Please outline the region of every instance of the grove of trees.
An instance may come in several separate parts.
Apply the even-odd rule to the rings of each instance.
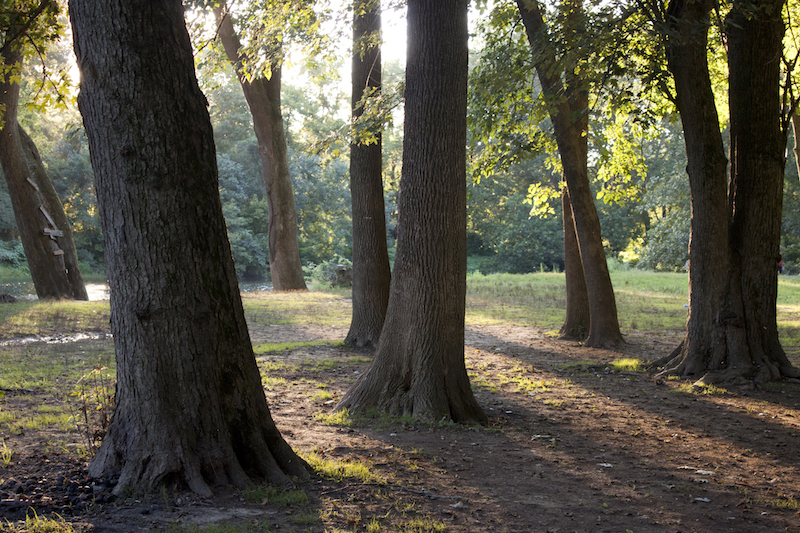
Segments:
[[[407,0],[407,54],[405,68],[381,60],[381,5],[374,0],[357,0],[343,16],[353,31],[339,37],[352,58],[350,88],[342,90],[335,80],[337,43],[323,40],[320,21],[337,15],[316,3],[179,2],[70,0],[69,11],[80,78],[79,109],[47,116],[37,101],[69,98],[66,84],[42,84],[47,72],[71,68],[57,35],[34,32],[59,17],[59,3],[45,0],[26,4],[4,26],[3,130],[0,145],[8,192],[0,198],[0,262],[28,267],[40,297],[85,298],[79,267],[108,276],[118,377],[115,415],[90,472],[95,478],[121,472],[116,490],[152,490],[166,479],[177,479],[204,496],[219,484],[245,485],[253,478],[281,481],[307,475],[304,463],[286,444],[269,416],[245,322],[237,279],[270,277],[274,290],[304,290],[307,275],[319,277],[337,263],[353,265],[353,317],[346,343],[375,349],[373,362],[342,399],[338,408],[483,424],[487,418],[472,393],[463,358],[467,271],[565,271],[566,309],[562,335],[593,347],[615,347],[623,343],[608,262],[671,271],[689,270],[690,302],[685,338],[675,351],[654,364],[665,374],[754,385],[800,374],[788,361],[777,334],[776,309],[778,268],[794,273],[800,265],[800,185],[795,164],[786,157],[792,115],[796,112],[795,53],[787,4],[781,0],[639,2],[597,5],[576,1],[501,0],[474,4],[479,39],[469,43],[468,0]],[[36,208],[18,202],[28,181],[50,226],[25,220]],[[55,291],[38,291],[48,268],[69,284]],[[35,48],[36,67],[19,44],[21,34]],[[35,236],[47,245],[43,260],[30,245]],[[286,83],[290,54],[298,55],[291,71],[298,84]],[[298,42],[316,43],[304,57],[292,46]],[[58,218],[59,195],[67,218]]]

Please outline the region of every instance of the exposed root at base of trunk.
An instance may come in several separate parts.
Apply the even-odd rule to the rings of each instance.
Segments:
[[[693,386],[700,387],[714,385],[722,385],[737,386],[751,389],[759,388],[768,382],[784,379],[793,380],[800,378],[800,369],[792,366],[778,367],[772,360],[760,365],[751,364],[739,365],[711,370],[699,360],[685,353],[685,339],[679,346],[668,355],[649,364],[647,368],[659,370],[654,377],[658,379],[670,376],[676,376],[684,378],[694,378],[701,375],[695,382]]]

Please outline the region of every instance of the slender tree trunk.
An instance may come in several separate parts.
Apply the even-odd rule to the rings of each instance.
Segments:
[[[376,131],[376,142],[368,144],[355,138],[350,147],[350,183],[352,202],[353,240],[353,264],[352,321],[344,342],[356,347],[374,347],[378,341],[387,310],[391,275],[387,248],[382,175],[382,131]],[[380,3],[376,0],[359,0],[355,3],[352,69],[352,119],[357,119],[363,110],[357,108],[366,90],[381,90],[381,78],[380,44],[374,44],[373,40],[381,32]]]
[[[4,78],[0,84],[0,106],[4,106],[2,113],[3,128],[0,132],[0,161],[2,165],[14,211],[17,228],[19,232],[36,292],[39,299],[60,298],[87,300],[87,294],[78,265],[77,255],[69,222],[66,217],[61,202],[43,165],[38,151],[34,143],[18,122],[18,109],[20,90],[19,84]],[[15,43],[6,47],[2,54],[4,65],[22,64],[22,53]]]
[[[214,141],[206,101],[196,82],[191,48],[180,1],[116,0],[71,0],[70,9],[76,56],[81,72],[81,90],[78,101],[87,132],[105,244],[105,256],[111,292],[111,324],[117,359],[116,410],[108,431],[88,473],[95,478],[118,473],[115,494],[151,492],[164,484],[184,484],[197,493],[208,497],[214,485],[244,486],[252,479],[285,482],[288,476],[307,476],[304,464],[284,441],[270,416],[248,334],[219,197]]]
[[[562,191],[562,211],[564,231],[564,248],[566,292],[566,309],[565,320],[559,332],[560,338],[567,339],[582,340],[586,339],[590,325],[590,310],[588,294],[582,266],[570,200],[568,191],[565,186]]]
[[[224,2],[215,11],[221,41],[228,59],[235,68],[252,116],[261,159],[269,213],[269,267],[274,290],[306,290],[299,252],[297,218],[288,162],[288,154],[281,109],[281,68],[273,64],[270,78],[259,76],[248,81],[241,69],[240,41]]]
[[[615,347],[624,343],[618,321],[615,297],[606,261],[599,220],[588,178],[588,95],[578,74],[565,72],[566,83],[562,81],[558,71],[555,50],[550,46],[538,47],[546,28],[540,5],[534,0],[516,0],[532,48],[534,62],[544,95],[549,102],[549,112],[553,126],[569,194],[586,285],[589,298],[590,322],[589,334],[585,344],[591,347]]]
[[[372,365],[351,388],[338,407],[359,411],[373,407],[394,415],[408,415],[435,420],[450,418],[459,422],[486,422],[486,417],[472,394],[464,362],[464,323],[466,284],[466,144],[467,4],[465,0],[409,0],[408,5],[408,45],[406,77],[406,114],[396,259],[386,320]]]

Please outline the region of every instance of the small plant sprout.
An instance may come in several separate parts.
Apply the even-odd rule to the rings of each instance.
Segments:
[[[12,459],[12,451],[7,445],[4,438],[2,444],[2,449],[0,449],[0,464],[3,468],[7,468],[10,464]]]

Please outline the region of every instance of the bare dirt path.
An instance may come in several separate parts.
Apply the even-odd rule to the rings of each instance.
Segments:
[[[106,487],[83,480],[86,461],[40,445],[42,435],[11,435],[15,448],[25,450],[0,472],[0,513],[13,528],[31,507],[40,513],[57,512],[77,530],[118,532],[192,529],[210,524],[240,524],[242,530],[335,532],[388,531],[512,532],[800,532],[800,454],[800,385],[784,381],[759,391],[713,389],[694,392],[686,381],[654,380],[650,375],[611,365],[622,357],[653,359],[675,346],[678,338],[641,334],[629,337],[623,353],[583,348],[576,343],[554,340],[536,328],[485,326],[467,328],[465,354],[474,389],[491,422],[487,428],[382,420],[338,426],[322,423],[337,399],[367,365],[368,357],[326,343],[259,355],[272,414],[288,441],[301,452],[348,465],[365,465],[382,479],[368,482],[317,477],[299,485],[309,502],[282,506],[275,501],[253,501],[237,491],[223,488],[215,498],[200,500],[190,494],[166,492],[158,497],[106,500]],[[346,332],[343,328],[280,325],[253,330],[253,341],[339,341]],[[6,395],[6,403],[25,398]]]

